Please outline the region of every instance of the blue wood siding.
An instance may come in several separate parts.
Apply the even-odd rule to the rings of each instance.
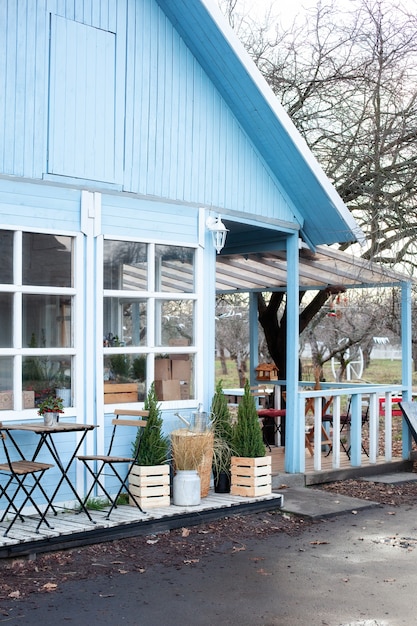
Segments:
[[[85,25],[60,17],[52,16],[51,29],[51,48],[49,144],[48,172],[72,177],[106,181],[112,183],[117,181],[115,169],[115,138],[116,134],[115,113],[116,79],[115,81],[116,39],[115,34]]]
[[[120,236],[137,237],[147,240],[154,240],[171,242],[180,242],[184,244],[195,244],[198,240],[198,213],[194,208],[159,202],[143,200],[115,195],[102,195],[102,230],[103,234]]]
[[[12,226],[27,227],[34,227],[47,230],[51,228],[77,232],[80,228],[80,191],[67,188],[43,185],[32,183],[23,183],[17,180],[0,179],[0,224]]]
[[[163,12],[153,0],[61,0],[4,0],[0,6],[0,115],[3,124],[0,134],[0,173],[29,178],[67,177],[68,182],[99,181],[104,187],[110,183],[129,192],[199,205],[240,211],[295,222],[293,209],[265,163],[212,83]]]

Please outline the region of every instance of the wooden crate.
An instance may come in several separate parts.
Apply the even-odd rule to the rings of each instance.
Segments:
[[[252,497],[271,494],[272,489],[271,472],[271,456],[266,456],[257,458],[245,457],[232,457],[231,462],[231,495],[245,496]]]
[[[131,402],[138,402],[138,388],[137,383],[104,383],[104,404],[113,404]]]
[[[129,489],[136,498],[142,508],[146,511],[147,508],[170,506],[170,469],[168,464],[154,466],[142,466],[136,465],[132,466],[129,476]],[[135,506],[134,502],[129,497],[129,504]]]

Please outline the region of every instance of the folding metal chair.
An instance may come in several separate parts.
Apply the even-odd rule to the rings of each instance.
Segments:
[[[10,511],[14,510],[14,515],[5,531],[2,535],[7,536],[15,521],[19,519],[23,522],[25,521],[22,512],[26,504],[30,502],[40,517],[36,529],[37,534],[42,521],[50,528],[53,528],[46,518],[46,514],[41,511],[37,502],[34,497],[34,492],[38,488],[49,505],[49,500],[47,495],[40,482],[45,472],[54,465],[33,461],[27,461],[17,449],[20,459],[12,461],[6,443],[6,434],[0,431],[0,438],[2,442],[6,460],[6,462],[0,464],[0,474],[7,477],[6,483],[0,486],[0,496],[5,498],[8,503],[1,517],[0,522],[3,522]],[[23,497],[19,504],[17,504],[18,496],[21,493]],[[32,479],[32,484],[27,484],[30,476]]]
[[[352,399],[350,396],[346,413],[341,415],[340,430],[340,441],[341,447],[350,459],[351,455],[351,447],[350,440],[347,445],[344,438],[344,431],[348,432],[351,427],[352,418],[351,411],[351,405]],[[369,423],[369,402],[364,402],[363,400],[362,405],[366,404],[365,405],[365,410],[362,410],[361,415],[361,426],[362,428]],[[364,454],[369,457],[369,452],[365,447],[363,441],[361,443],[361,448]]]
[[[112,421],[113,429],[107,454],[101,455],[77,455],[77,459],[83,463],[91,476],[93,480],[90,488],[82,503],[84,507],[96,487],[100,488],[112,505],[106,516],[108,520],[112,512],[117,506],[118,500],[124,489],[130,498],[143,514],[144,513],[138,501],[131,492],[128,485],[128,480],[131,467],[137,460],[139,454],[141,439],[139,442],[134,457],[118,456],[114,455],[112,451],[116,438],[116,433],[117,429],[123,426],[133,426],[141,428],[146,427],[146,420],[138,419],[120,419],[120,415],[127,416],[148,417],[150,411],[138,410],[130,410],[116,409],[114,413],[116,417]],[[104,487],[102,477],[107,476],[117,477],[119,485],[116,495],[111,496],[106,488]],[[128,464],[128,471],[122,473],[123,467]]]

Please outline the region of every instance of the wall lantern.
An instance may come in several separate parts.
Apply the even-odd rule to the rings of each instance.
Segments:
[[[213,244],[218,254],[222,250],[225,244],[227,234],[228,230],[222,221],[220,216],[215,217],[209,216],[206,221],[206,226],[208,230],[212,233]]]

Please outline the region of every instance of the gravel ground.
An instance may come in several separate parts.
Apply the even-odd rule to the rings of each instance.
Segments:
[[[243,549],[246,541],[255,537],[260,540],[277,533],[285,533],[291,536],[298,535],[313,524],[309,521],[278,511],[240,516],[232,516],[213,522],[166,532],[160,534],[115,541],[74,549],[40,555],[34,560],[5,560],[0,563],[0,616],[8,617],[8,602],[37,593],[50,593],[67,581],[87,579],[103,575],[112,577],[134,571],[144,573],[157,564],[179,568],[188,567],[204,559],[206,555],[215,552],[226,555]],[[314,487],[328,491],[362,499],[367,499],[391,506],[414,506],[417,502],[417,482],[408,482],[397,486],[358,480],[346,480]]]

